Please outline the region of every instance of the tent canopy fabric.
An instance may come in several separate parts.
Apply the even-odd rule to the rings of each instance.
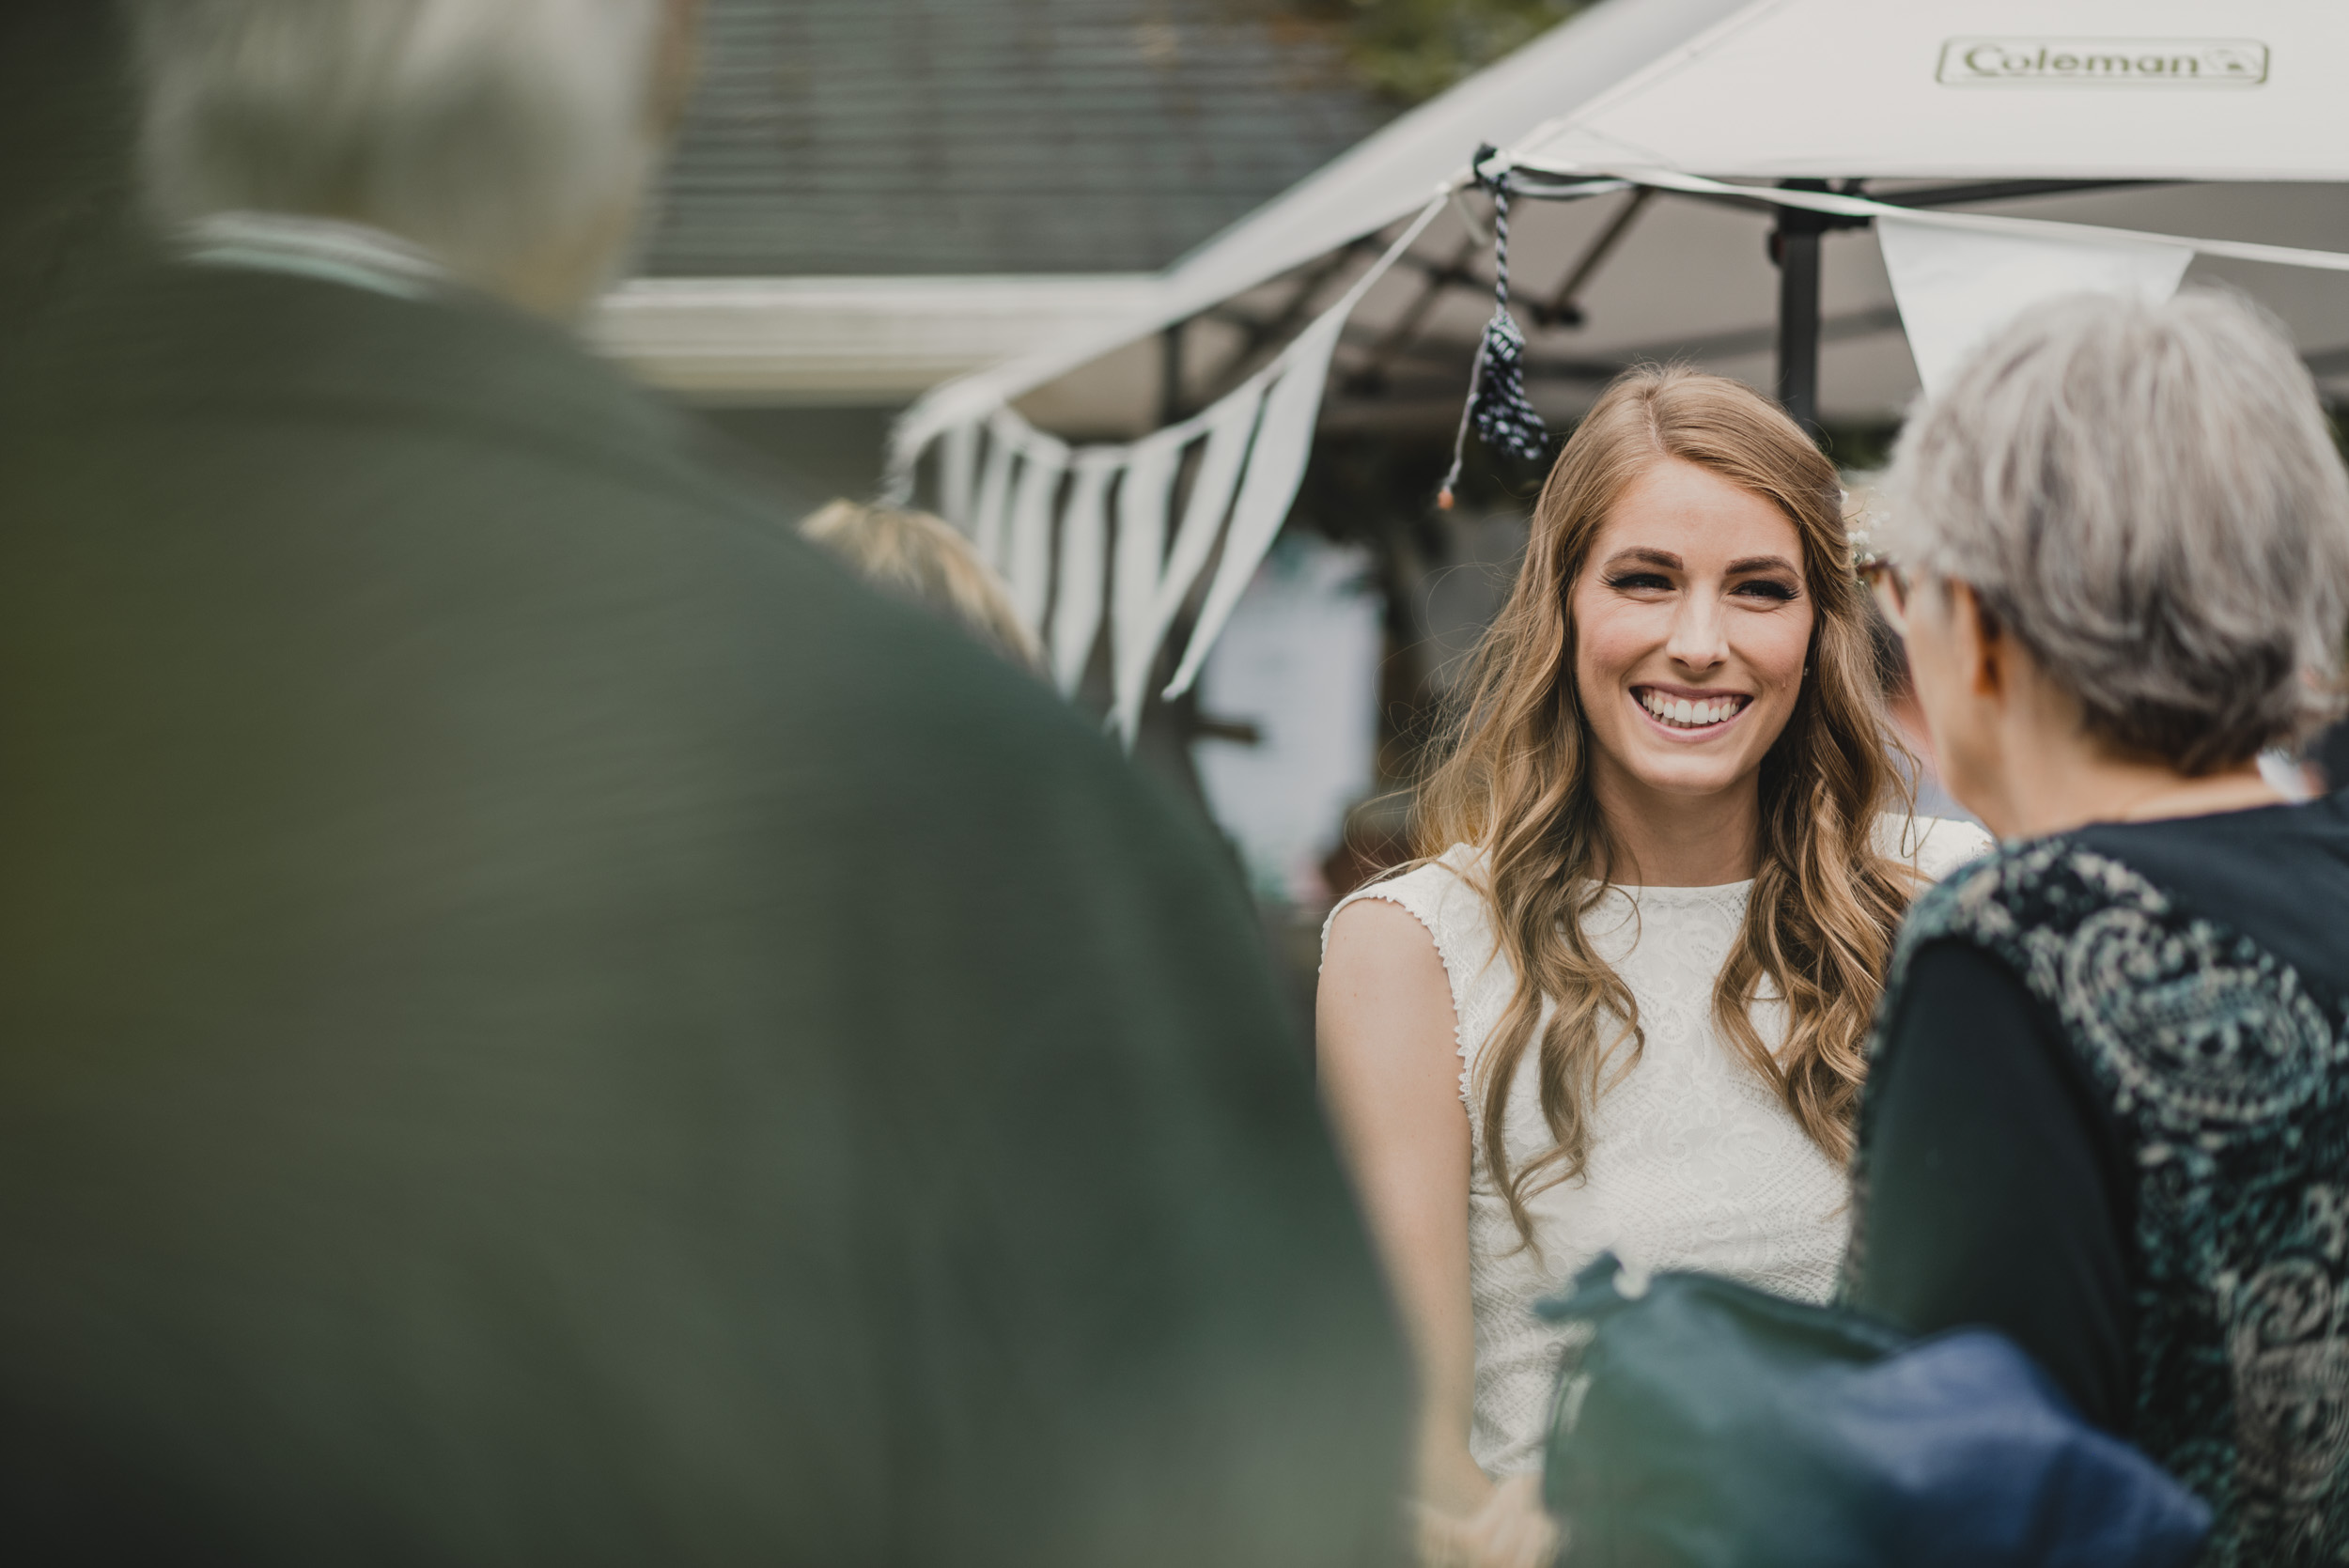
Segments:
[[[1460,172],[1480,143],[1508,148],[1518,162],[1561,168],[1658,168],[1726,179],[2179,179],[2200,181],[2349,181],[2348,5],[2272,0],[1606,0],[1395,122],[1169,269],[1122,320],[1087,320],[1031,353],[940,387],[907,412],[899,446],[909,448],[1121,345],[1189,318],[1403,218]]]
[[[1504,147],[1477,167],[1524,192],[1576,196],[1512,210],[1514,280],[1536,327],[1527,374],[1595,389],[1628,362],[1684,358],[1764,384],[1780,336],[1769,303],[1805,297],[1820,340],[1859,355],[1870,408],[1897,413],[1923,377],[1937,382],[1980,334],[2035,297],[2083,287],[2165,295],[2192,266],[2239,287],[2248,268],[2322,376],[2349,369],[2349,210],[2335,181],[2349,180],[2349,102],[2318,69],[2349,43],[2349,10],[2295,0],[2239,0],[2217,37],[2204,7],[2165,0],[1756,0],[1736,8],[1692,0],[1610,0],[1384,132],[1163,275],[1145,307],[937,391],[910,409],[896,432],[893,485],[905,495],[933,447],[941,506],[981,537],[1035,611],[1086,642],[1051,649],[1065,681],[1106,635],[1116,665],[1117,724],[1130,738],[1147,671],[1198,607],[1169,695],[1187,685],[1292,500],[1326,384],[1364,384],[1392,367],[1398,344],[1431,343],[1461,371],[1491,297],[1447,290],[1477,253],[1484,197],[1461,198],[1477,144]],[[1330,279],[1311,267],[1285,314],[1313,323],[1281,355],[1197,416],[1134,442],[1072,450],[1013,413],[1011,400],[1112,349],[1252,290],[1392,222],[1418,204],[1419,219],[1334,304],[1307,305]],[[1774,283],[1760,242],[1776,226],[1789,257],[1804,234],[1806,283],[1790,260]],[[2287,268],[2322,286],[2264,287]],[[1958,191],[1918,191],[1930,179],[1984,182]],[[1809,190],[1724,180],[1810,179]]]
[[[1231,227],[1159,275],[1153,297],[1118,322],[1088,322],[1019,358],[944,385],[912,406],[900,427],[899,446],[918,448],[937,434],[1125,343],[1182,320],[1410,215],[1440,185],[1455,178],[1480,143],[1504,145],[1611,86],[1740,8],[1739,0],[1606,0],[1377,132],[1278,199]]]
[[[2349,181],[2349,138],[2343,137],[2343,65],[2349,62],[2349,6],[2295,0],[1760,0],[1511,147],[1519,157],[1552,167],[1614,169],[1655,167],[1731,179],[2128,179]]]

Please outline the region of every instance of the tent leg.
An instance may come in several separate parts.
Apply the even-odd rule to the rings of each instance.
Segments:
[[[1787,413],[1816,439],[1818,435],[1818,376],[1821,313],[1821,238],[1828,224],[1825,215],[1794,208],[1780,208],[1770,244],[1771,255],[1781,272],[1777,394]]]
[[[1179,422],[1187,412],[1184,395],[1186,373],[1184,350],[1188,319],[1168,325],[1161,334],[1160,392],[1159,423],[1161,427]]]

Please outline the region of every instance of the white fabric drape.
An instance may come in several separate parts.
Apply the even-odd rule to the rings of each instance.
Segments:
[[[1972,350],[2025,309],[2041,301],[2077,292],[2121,294],[2157,303],[2173,293],[2195,253],[2182,244],[2123,241],[2095,241],[1987,233],[1883,216],[1875,224],[1880,248],[1923,391],[1928,397],[1939,397]]]
[[[1008,582],[1013,602],[1023,623],[1033,629],[1041,628],[1050,590],[1055,505],[1070,455],[1067,446],[1039,433],[1027,439],[1009,512],[1008,530],[1002,548],[1003,572]]]
[[[1005,404],[941,429],[930,440],[937,505],[1007,582],[1017,613],[1042,641],[1054,682],[1073,693],[1106,632],[1112,691],[1110,724],[1129,747],[1137,735],[1154,667],[1187,607],[1199,593],[1197,616],[1166,696],[1187,691],[1284,520],[1304,472],[1331,355],[1353,306],[1444,207],[1434,198],[1376,264],[1274,360],[1201,413],[1131,443],[1073,447],[1033,427]],[[890,489],[909,498],[924,450],[898,453]]]
[[[1062,532],[1057,575],[1060,591],[1046,639],[1054,683],[1064,694],[1073,695],[1081,681],[1106,612],[1110,490],[1120,473],[1115,452],[1094,448],[1079,454]]]
[[[912,497],[916,468],[930,452],[939,505],[1008,581],[1020,614],[1040,637],[1056,684],[1072,693],[1106,635],[1112,687],[1110,725],[1131,746],[1147,697],[1151,673],[1195,593],[1199,611],[1164,695],[1187,691],[1284,520],[1302,477],[1331,355],[1350,310],[1445,206],[1451,186],[1428,204],[1375,265],[1271,363],[1202,413],[1129,444],[1073,447],[1032,427],[1003,403],[951,418],[936,413],[902,430],[887,488],[894,500]],[[1511,167],[1574,180],[1610,180],[1702,195],[1762,201],[1875,221],[1906,329],[1928,396],[1942,386],[1968,350],[2028,303],[2063,292],[2096,288],[2165,298],[2196,253],[2290,267],[2349,271],[2349,256],[2265,244],[2144,233],[1982,213],[1910,209],[1843,194],[1735,185],[1653,167],[1594,169],[1502,155],[1486,166],[1488,174]]]
[[[1174,693],[1188,690],[1283,523],[1306,467],[1329,365],[1344,320],[1327,315],[1298,341],[1288,369],[1268,391],[1256,437],[1257,451],[1236,501],[1221,563],[1169,691]]]

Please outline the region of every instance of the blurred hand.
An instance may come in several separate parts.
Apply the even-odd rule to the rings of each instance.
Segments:
[[[1422,1504],[1416,1505],[1418,1558],[1422,1568],[1551,1568],[1561,1545],[1561,1527],[1544,1509],[1539,1474],[1515,1476],[1495,1487],[1488,1500],[1472,1516],[1461,1517]]]

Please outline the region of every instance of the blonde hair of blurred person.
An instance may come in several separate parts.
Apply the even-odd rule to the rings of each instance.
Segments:
[[[946,615],[1017,664],[1034,672],[1043,669],[1043,652],[1033,631],[1022,622],[1004,584],[960,533],[933,514],[855,503],[843,499],[832,502],[801,520],[800,534],[844,560],[863,578],[887,593]]]
[[[170,229],[227,214],[301,217],[376,229],[419,250],[468,284],[535,313],[565,320],[578,316],[610,283],[636,230],[646,194],[692,87],[700,0],[133,0],[141,70],[148,85],[140,154],[148,208]]]
[[[1430,1562],[1545,1563],[1555,1540],[1537,1506],[1543,1433],[1568,1330],[1537,1321],[1532,1304],[1608,1249],[1635,1267],[1709,1268],[1797,1297],[1827,1298],[1843,1241],[1844,1174],[1868,1025],[1899,921],[1918,882],[1984,842],[1953,823],[1912,831],[1890,758],[1864,589],[1855,579],[1836,470],[1778,406],[1738,382],[1685,369],[1646,368],[1620,377],[1574,432],[1541,491],[1516,588],[1485,639],[1439,764],[1420,793],[1417,866],[1341,904],[1328,933],[1318,1014],[1322,1081],[1400,1300],[1420,1365],[1423,1554]]]

